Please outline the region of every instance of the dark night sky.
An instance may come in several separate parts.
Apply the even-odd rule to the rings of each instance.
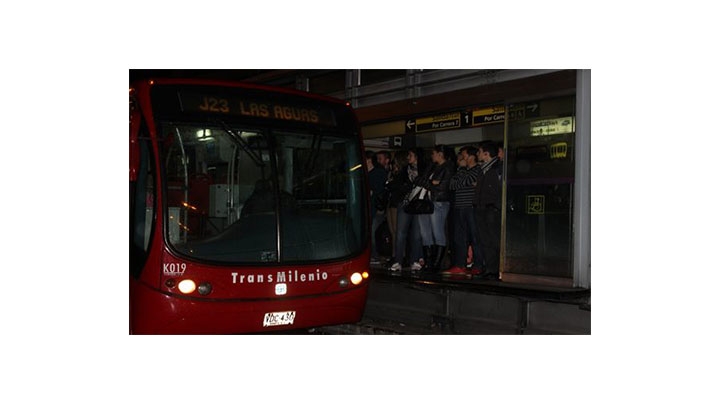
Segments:
[[[131,69],[129,72],[129,79],[131,81],[153,77],[183,77],[204,78],[227,79],[232,79],[239,80],[260,75],[269,72],[273,70],[247,69],[219,69],[215,70],[193,69]]]

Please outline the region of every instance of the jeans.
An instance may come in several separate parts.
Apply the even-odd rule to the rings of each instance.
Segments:
[[[410,256],[408,262],[411,263],[419,260],[422,256],[422,250],[418,216],[405,213],[404,209],[404,205],[400,204],[397,208],[397,226],[395,242],[395,250],[394,261],[403,265],[403,261],[405,257],[406,246],[409,238],[410,244]]]
[[[431,214],[417,215],[420,223],[420,230],[423,246],[432,246],[430,245],[446,246],[447,244],[445,229],[446,222],[450,207],[450,202],[445,201],[443,202],[434,202],[434,212]]]
[[[397,231],[397,207],[388,207],[386,211],[387,219],[389,230],[391,234],[392,246],[393,251],[392,254],[393,258],[395,255],[395,243]]]
[[[479,232],[475,218],[475,209],[471,206],[469,207],[454,208],[453,213],[453,225],[454,230],[453,235],[454,256],[453,261],[454,266],[463,268],[466,266],[467,252],[468,245],[472,246],[473,252],[473,268],[480,270],[483,266],[483,252],[479,237]]]

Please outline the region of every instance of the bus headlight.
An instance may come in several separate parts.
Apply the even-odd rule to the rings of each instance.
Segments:
[[[189,294],[195,291],[196,290],[196,286],[195,282],[189,279],[184,279],[186,280],[182,280],[178,285],[178,288],[181,292],[185,294]]]
[[[350,279],[353,285],[358,285],[362,282],[363,278],[363,277],[359,272],[358,274],[357,272],[352,274]]]

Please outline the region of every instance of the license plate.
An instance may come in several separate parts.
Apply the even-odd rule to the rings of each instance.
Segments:
[[[276,312],[266,313],[264,316],[263,327],[285,325],[289,325],[293,324],[295,316],[295,311],[287,311],[283,312]]]

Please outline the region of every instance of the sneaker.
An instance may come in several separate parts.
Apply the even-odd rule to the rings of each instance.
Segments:
[[[402,268],[403,267],[399,264],[401,263],[396,262],[388,269],[391,271],[400,271]]]
[[[461,275],[465,276],[468,275],[468,274],[465,269],[462,268],[458,266],[455,266],[448,270],[443,271],[442,274],[447,275]]]
[[[380,258],[376,257],[371,257],[370,262],[371,265],[377,265],[381,264],[381,262]]]
[[[414,262],[411,266],[411,270],[416,271],[420,270],[424,267],[418,262]]]

